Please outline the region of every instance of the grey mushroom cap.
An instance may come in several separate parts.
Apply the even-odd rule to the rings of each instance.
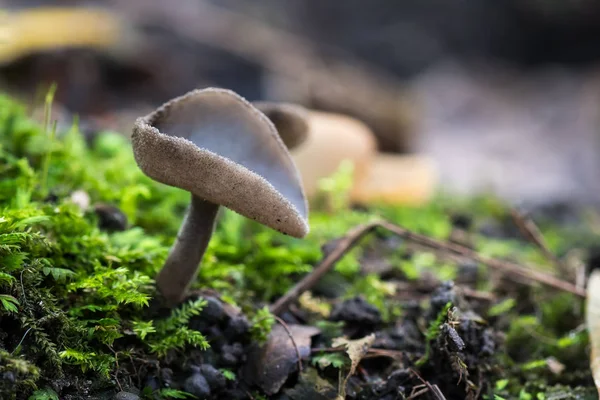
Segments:
[[[304,237],[308,232],[308,205],[299,174],[290,155],[272,122],[254,106],[234,92],[226,89],[209,88],[192,91],[165,104],[152,113],[136,120],[133,131],[132,144],[135,159],[142,171],[156,181],[186,190],[203,200],[223,206],[276,230],[295,237]]]
[[[308,111],[303,107],[297,104],[277,102],[262,101],[252,103],[255,107],[267,116],[274,124],[282,140],[288,149],[291,150],[299,146],[305,142],[308,137],[309,128],[308,117]]]

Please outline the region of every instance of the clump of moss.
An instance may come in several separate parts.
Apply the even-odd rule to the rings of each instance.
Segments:
[[[187,320],[200,312],[204,304],[199,301],[191,302],[160,321],[145,319],[141,310],[147,308],[155,292],[152,278],[160,267],[168,251],[165,237],[146,235],[139,226],[122,232],[108,233],[98,229],[98,215],[82,209],[68,198],[74,190],[85,190],[94,202],[116,202],[136,224],[138,211],[143,207],[159,209],[169,222],[174,220],[180,194],[160,192],[165,188],[153,185],[134,169],[124,140],[113,135],[105,137],[91,150],[86,147],[84,139],[75,126],[56,137],[28,118],[22,106],[6,97],[0,97],[0,158],[3,166],[0,172],[0,270],[1,369],[9,379],[3,379],[0,397],[11,399],[37,388],[50,387],[59,392],[63,387],[77,386],[77,382],[69,382],[69,376],[78,376],[77,370],[95,375],[110,386],[109,377],[118,378],[119,361],[130,358],[137,353],[160,357],[189,345],[205,348],[209,345],[200,333],[186,328]],[[164,195],[170,200],[159,203],[156,199]],[[133,343],[134,350],[130,351],[126,343]]]

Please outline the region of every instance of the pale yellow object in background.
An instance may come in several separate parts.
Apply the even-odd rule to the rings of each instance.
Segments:
[[[433,196],[437,182],[437,175],[436,170],[431,160],[424,156],[417,155],[378,154],[373,160],[368,177],[357,185],[351,195],[352,200],[360,204],[377,203],[419,205],[427,201]]]
[[[14,11],[0,10],[0,64],[8,63],[18,58],[31,53],[58,48],[77,47],[86,47],[107,49],[116,45],[124,37],[123,33],[125,26],[119,17],[113,13],[100,9],[43,7]]]
[[[375,136],[367,126],[356,119],[344,115],[324,112],[310,111],[308,117],[309,131],[307,140],[291,152],[294,160],[300,172],[307,196],[312,199],[317,192],[319,181],[334,174],[345,159],[354,163],[354,185],[351,192],[351,200],[360,204],[379,203],[417,205],[428,201],[434,193],[437,182],[436,170],[430,159],[420,155],[378,154]]]
[[[357,182],[367,177],[367,171],[376,153],[376,140],[370,129],[360,121],[344,115],[314,111],[310,111],[308,118],[309,130],[307,140],[292,151],[292,156],[300,172],[307,196],[311,197],[317,193],[319,181],[334,174],[344,160],[350,160],[354,165],[354,175]]]

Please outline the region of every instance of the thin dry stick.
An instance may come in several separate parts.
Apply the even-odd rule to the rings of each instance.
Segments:
[[[405,357],[404,352],[396,350],[383,349],[375,348],[370,348],[367,353],[364,359],[371,358],[376,358],[383,357],[390,358],[396,360],[403,360]]]
[[[301,373],[303,368],[302,369],[302,364],[301,355],[299,349],[295,340],[288,326],[280,317],[276,316],[274,316],[276,320],[286,331],[290,339],[291,340],[298,358],[298,363],[299,373]]]
[[[433,386],[432,384],[432,392],[437,400],[446,400],[445,396],[443,394],[439,388],[435,383]]]
[[[585,297],[585,290],[577,287],[552,275],[536,270],[534,266],[527,268],[515,263],[489,258],[482,256],[475,251],[461,245],[440,241],[427,236],[415,233],[404,228],[386,221],[379,221],[358,226],[352,229],[348,234],[338,241],[337,245],[313,270],[272,305],[270,310],[274,315],[282,312],[304,292],[314,286],[335,264],[345,254],[364,236],[379,227],[383,228],[392,233],[407,240],[415,242],[433,249],[443,250],[467,258],[503,272],[514,277],[520,277],[580,296]]]
[[[422,378],[418,372],[411,368],[409,368],[409,371],[415,375],[423,384],[425,384],[432,394],[437,400],[446,400],[445,396],[443,394],[437,385],[433,385],[429,383],[429,382]]]
[[[534,221],[529,217],[523,214],[516,209],[512,208],[511,211],[511,215],[515,224],[519,229],[524,238],[526,239],[536,246],[548,260],[556,265],[559,270],[563,273],[567,272],[565,265],[558,259],[548,247],[547,243],[542,233]]]
[[[462,291],[462,292],[465,297],[479,300],[492,302],[496,300],[496,296],[492,293],[488,292],[478,291],[467,287],[461,286],[460,285],[459,290]]]
[[[376,348],[369,348],[366,355],[362,359],[383,357],[399,360],[406,358],[404,352],[397,350],[384,349]],[[318,348],[311,348],[311,354],[322,353],[342,353],[346,351],[343,345],[338,347]]]
[[[282,312],[304,292],[314,286],[335,264],[351,248],[364,236],[378,226],[378,223],[369,223],[371,224],[360,225],[352,229],[346,236],[339,240],[336,247],[318,264],[312,272],[307,275],[284,295],[280,298],[271,306],[270,310],[273,314],[277,315]]]
[[[410,231],[397,225],[385,221],[381,221],[378,225],[391,232],[401,237],[427,246],[436,249],[441,249],[470,259],[490,267],[512,275],[524,278],[530,281],[538,282],[554,288],[568,292],[584,298],[586,295],[585,290],[578,288],[573,284],[547,273],[540,271],[538,266],[532,266],[526,267],[512,262],[485,257],[473,250],[464,246],[441,241],[419,234]]]
[[[412,400],[424,394],[429,392],[429,388],[424,385],[417,385],[419,386],[415,386],[412,391],[411,394],[407,399],[408,400]]]

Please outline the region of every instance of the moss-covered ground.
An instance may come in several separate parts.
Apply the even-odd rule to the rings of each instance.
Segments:
[[[212,364],[228,381],[227,386],[212,392],[212,398],[270,398],[258,387],[244,384],[240,374],[245,359],[243,354],[230,363],[212,334],[215,328],[202,322],[207,299],[194,294],[182,305],[172,311],[158,305],[153,280],[169,250],[189,201],[189,194],[151,181],[137,168],[127,138],[109,131],[86,138],[79,131],[75,120],[71,129],[54,129],[49,121],[34,121],[24,106],[6,96],[0,98],[0,399],[110,399],[118,392],[132,387],[141,398],[186,398],[184,381],[195,364]],[[322,333],[312,346],[330,347],[331,339],[344,333],[354,339],[375,331],[375,347],[401,353],[403,357],[366,360],[349,382],[348,399],[407,398],[423,389],[422,398],[436,398],[417,377],[437,386],[447,398],[528,399],[597,398],[589,370],[588,340],[583,321],[583,299],[535,284],[517,281],[479,265],[460,262],[381,233],[364,240],[341,261],[284,319],[320,327]],[[322,247],[358,224],[382,218],[437,239],[461,241],[485,255],[539,265],[554,273],[555,266],[534,246],[521,238],[505,205],[492,199],[456,199],[441,195],[423,207],[349,207],[346,196],[351,170],[348,166],[322,184],[322,198],[311,207],[310,235],[304,240],[289,238],[223,209],[194,288],[203,293],[210,288],[222,301],[237,306],[249,321],[249,330],[234,341],[244,348],[265,339],[274,322],[267,308],[322,258]],[[559,223],[557,210],[537,218],[551,250],[567,264],[567,276],[587,261],[597,239],[595,214],[574,213]],[[348,361],[342,353],[314,350],[300,377],[294,375],[286,385],[291,389],[307,380],[335,388]],[[356,327],[353,317],[339,316],[341,304],[354,298],[374,307],[375,325]],[[278,398],[300,399],[298,391],[282,391]],[[90,197],[89,207],[81,199],[81,192]],[[457,291],[456,287],[469,287],[469,293]],[[337,306],[338,319],[331,317]]]

